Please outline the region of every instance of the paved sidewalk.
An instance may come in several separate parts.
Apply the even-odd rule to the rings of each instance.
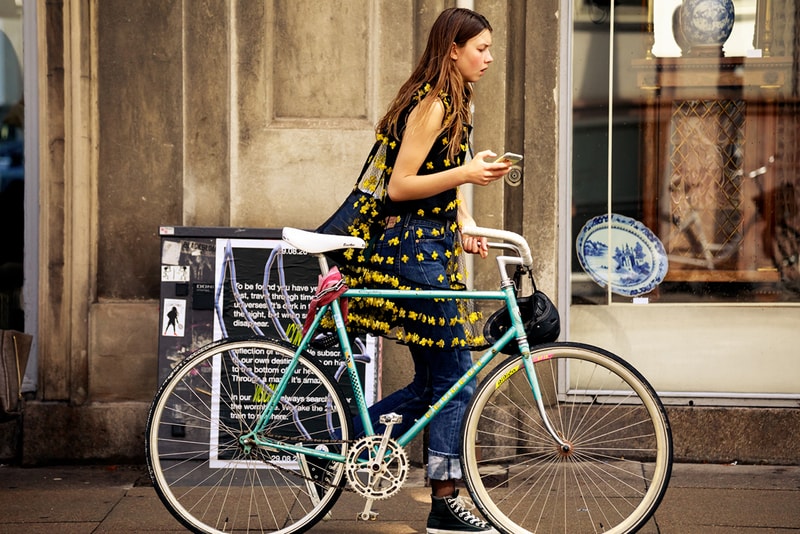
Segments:
[[[81,466],[30,468],[0,466],[0,533],[88,533],[184,532],[160,503],[142,466]],[[643,532],[674,534],[751,534],[800,532],[800,467],[678,464],[674,468],[669,489],[654,519]],[[401,494],[374,507],[381,515],[375,523],[355,522],[354,517],[363,507],[363,500],[346,492],[334,507],[332,519],[319,524],[311,531],[315,533],[342,533],[407,534],[424,531],[424,524],[429,506],[429,489],[423,486],[418,469]]]

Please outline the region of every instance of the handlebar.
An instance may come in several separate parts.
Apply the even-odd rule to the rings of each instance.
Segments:
[[[518,252],[522,260],[524,266],[531,270],[533,266],[533,260],[530,248],[526,240],[520,235],[510,231],[474,226],[466,226],[462,228],[462,233],[474,236],[485,237],[492,239],[497,239],[511,244]]]

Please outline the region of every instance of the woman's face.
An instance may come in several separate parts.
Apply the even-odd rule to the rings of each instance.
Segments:
[[[451,57],[455,62],[457,68],[466,82],[476,82],[481,78],[493,59],[489,49],[492,43],[492,34],[487,28],[480,33],[466,42],[463,46],[460,47],[454,43],[451,53]]]

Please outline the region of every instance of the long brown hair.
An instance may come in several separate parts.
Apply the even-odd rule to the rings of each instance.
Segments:
[[[390,132],[394,137],[399,138],[397,127],[402,112],[411,102],[423,84],[430,83],[431,89],[419,105],[421,110],[426,113],[435,100],[443,93],[449,96],[451,106],[446,115],[442,130],[447,130],[450,142],[449,155],[452,160],[460,150],[464,133],[463,125],[471,123],[470,103],[472,96],[472,87],[470,83],[465,83],[462,76],[451,59],[450,54],[453,43],[460,47],[486,29],[492,31],[491,25],[483,15],[468,9],[460,8],[448,8],[439,15],[431,28],[425,50],[412,74],[399,90],[387,112],[379,122],[375,130],[380,133]]]

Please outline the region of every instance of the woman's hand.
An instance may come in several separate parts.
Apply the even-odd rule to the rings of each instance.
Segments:
[[[499,162],[493,162],[497,158],[497,154],[490,150],[485,150],[476,154],[474,158],[464,166],[466,173],[466,183],[470,183],[483,186],[488,185],[504,177],[510,171],[511,165],[507,161]]]
[[[480,254],[481,258],[484,258],[488,257],[488,243],[486,238],[462,234],[462,247],[465,252],[476,254]]]
[[[474,236],[462,233],[462,247],[465,252],[473,254],[480,254],[481,258],[486,258],[488,255],[488,242],[487,238],[483,237]],[[464,211],[459,210],[459,222],[461,227],[477,226],[473,218]]]

